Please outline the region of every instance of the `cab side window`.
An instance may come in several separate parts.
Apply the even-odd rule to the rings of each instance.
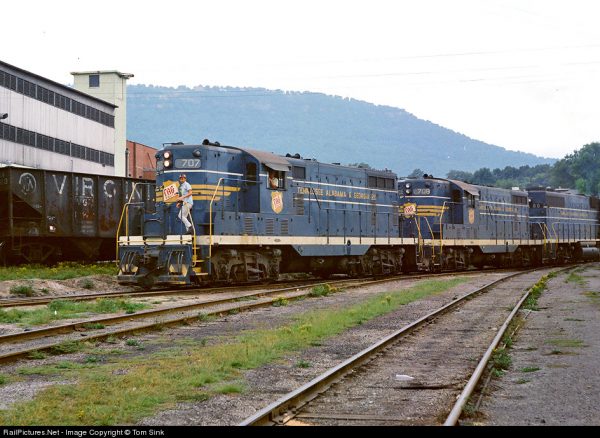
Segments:
[[[268,188],[272,190],[280,190],[285,188],[285,172],[272,170],[273,169],[268,169]]]

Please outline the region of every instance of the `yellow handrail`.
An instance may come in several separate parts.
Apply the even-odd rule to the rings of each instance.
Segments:
[[[421,231],[420,226],[420,221],[419,217],[415,215],[415,223],[417,228],[418,234],[418,248],[421,255],[422,257],[423,255],[423,240]]]
[[[432,262],[436,263],[435,262],[435,245],[434,234],[428,219],[427,217],[424,217],[426,223],[430,231],[432,244]]]
[[[193,205],[188,212],[188,217],[191,223],[192,229],[193,230],[192,237],[193,259],[193,266],[195,267],[197,263],[197,258],[196,237],[196,230],[194,222],[192,213],[193,209]]]
[[[119,260],[119,255],[118,257],[119,249],[119,235],[123,220],[124,215],[126,218],[126,226],[125,235],[129,237],[129,213],[128,215],[130,205],[137,204],[132,202],[133,197],[136,192],[137,186],[142,185],[151,185],[154,183],[142,183],[134,182],[133,184],[131,193],[128,200],[123,207],[118,226],[116,232],[116,262],[118,266]]]
[[[224,180],[224,178],[220,178],[211,199],[209,206],[209,260],[212,256],[213,235],[212,222],[212,207],[219,188],[219,187]]]
[[[446,209],[446,202],[448,201],[444,201],[442,206],[442,210],[439,216],[440,236],[440,260],[442,260],[443,244],[443,215]]]
[[[540,227],[543,237],[543,249],[544,253],[546,251],[547,241],[547,235],[542,225],[546,225],[545,223],[541,223],[537,222],[536,224]]]

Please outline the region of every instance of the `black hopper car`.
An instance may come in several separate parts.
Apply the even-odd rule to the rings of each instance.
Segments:
[[[65,260],[92,261],[103,260],[114,260],[116,255],[115,238],[124,203],[130,199],[150,209],[154,202],[153,182],[120,177],[74,173],[9,166],[0,168],[0,264],[27,263],[49,263]],[[132,196],[133,186],[137,183],[136,189]]]

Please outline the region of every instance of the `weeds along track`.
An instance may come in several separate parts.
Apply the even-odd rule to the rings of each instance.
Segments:
[[[111,299],[120,298],[131,298],[197,295],[204,294],[219,294],[234,291],[238,291],[242,288],[247,291],[252,290],[261,290],[265,288],[265,284],[248,284],[243,285],[216,287],[189,287],[157,289],[148,291],[112,292],[100,292],[36,297],[20,298],[0,298],[0,308],[7,308],[45,305],[57,300],[70,301],[91,301],[103,298]],[[506,271],[508,269],[486,269],[484,270],[469,270],[465,271],[419,274],[403,274],[402,276],[386,277],[382,280],[390,279],[416,279],[440,276],[465,275],[475,275],[483,272],[489,273]],[[322,284],[323,279],[304,279],[300,280],[287,280],[271,284],[282,289],[288,287],[301,287]],[[327,282],[331,284],[352,281],[348,279],[342,279]]]
[[[264,289],[266,285],[249,285],[241,286],[237,286],[193,288],[182,287],[173,289],[173,288],[158,289],[147,291],[115,292],[103,292],[74,294],[48,297],[48,296],[39,297],[21,298],[0,299],[0,308],[21,307],[43,305],[57,300],[72,301],[89,301],[104,298],[112,299],[117,298],[131,298],[154,297],[185,295],[214,294],[232,291],[236,291],[243,287],[247,290]],[[323,282],[321,280],[317,281],[300,280],[296,281],[288,281],[277,283],[278,286],[283,288],[290,286],[300,287]]]
[[[26,329],[0,336],[0,364],[28,357],[36,351],[62,352],[64,344],[76,342],[99,341],[109,338],[158,329],[165,327],[201,321],[210,316],[228,314],[265,306],[270,306],[307,296],[315,295],[314,287],[345,289],[401,280],[411,281],[430,277],[430,275],[414,275],[371,280],[359,279],[333,281],[327,283],[317,282],[290,287],[265,289],[264,284],[259,291],[241,291],[233,292],[208,295],[191,303],[170,306],[162,308],[145,310],[113,316],[87,318],[85,320],[35,329]],[[469,275],[464,272],[444,274],[444,276]]]
[[[244,421],[242,425],[302,424],[317,425],[442,425],[452,410],[448,424],[454,424],[479,377],[478,373],[485,367],[506,328],[526,298],[532,286],[537,283],[542,275],[550,272],[547,268],[508,275],[475,291],[460,297],[446,305],[409,324],[266,407]],[[460,395],[467,381],[467,390]]]

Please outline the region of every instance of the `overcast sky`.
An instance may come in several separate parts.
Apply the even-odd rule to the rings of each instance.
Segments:
[[[596,0],[268,0],[174,0],[164,1],[106,0],[97,2],[60,0],[48,1],[21,0],[4,2],[0,8],[0,29],[3,35],[0,59],[61,83],[72,84],[71,71],[112,69],[134,74],[131,84],[233,86],[321,92],[402,108],[419,117],[492,144],[551,157],[561,157],[587,143],[600,140],[600,3]]]

